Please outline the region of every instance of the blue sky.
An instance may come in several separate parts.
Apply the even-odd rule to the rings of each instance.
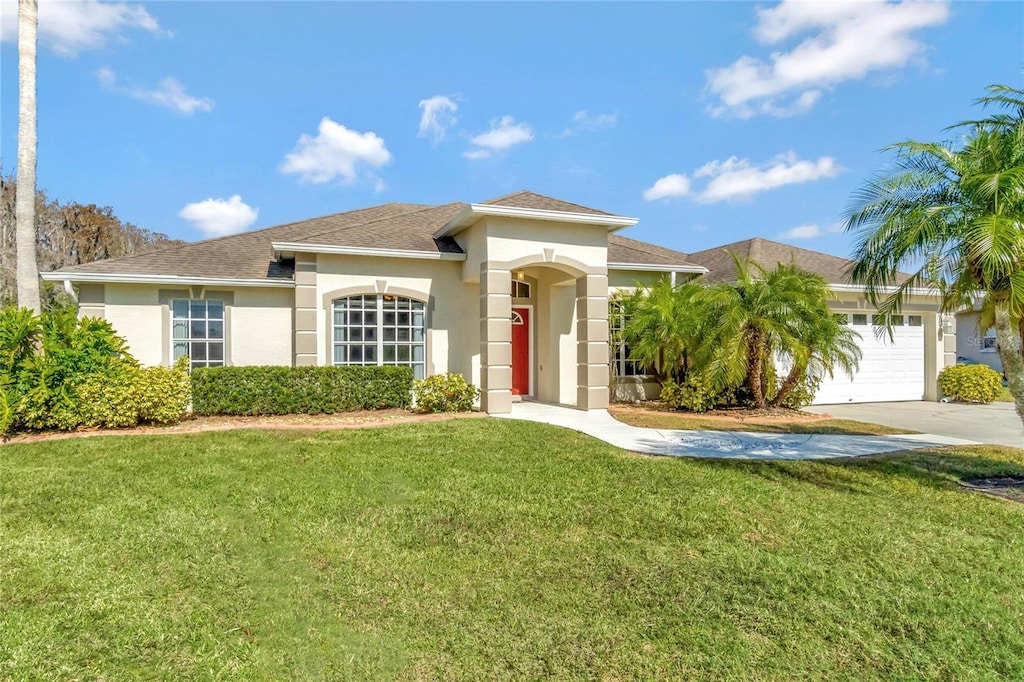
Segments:
[[[196,2],[112,3],[40,1],[38,185],[61,199],[110,205],[121,218],[184,240],[250,229],[391,201],[433,203],[482,200],[524,188],[641,219],[626,235],[689,252],[757,235],[847,256],[850,237],[835,230],[852,193],[888,159],[879,148],[907,138],[945,140],[944,127],[980,113],[971,103],[991,82],[1021,86],[1024,61],[1024,4],[1007,2],[908,3],[476,3]],[[15,165],[17,107],[16,0],[2,0],[0,151],[5,172]]]

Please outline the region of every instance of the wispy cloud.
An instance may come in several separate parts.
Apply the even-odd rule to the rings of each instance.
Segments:
[[[728,67],[706,70],[707,88],[719,101],[708,108],[714,116],[729,115],[746,118],[757,115],[790,116],[808,111],[820,100],[823,90],[834,87],[846,81],[864,79],[869,73],[901,68],[915,61],[921,63],[925,45],[912,36],[921,29],[945,24],[950,14],[948,1],[929,2],[874,0],[811,2],[804,0],[784,0],[779,5],[755,10],[758,19],[753,36],[764,45],[772,47],[804,35],[804,39],[788,50],[774,49],[767,58],[744,55]]]
[[[455,112],[459,109],[455,98],[441,95],[437,95],[420,101],[419,106],[422,110],[419,126],[419,137],[430,137],[435,145],[446,137],[446,131],[458,121]]]
[[[585,110],[580,110],[572,117],[570,125],[564,129],[560,137],[566,137],[587,132],[593,132],[613,128],[617,125],[618,119],[617,113],[591,115]]]
[[[354,182],[362,168],[379,168],[391,161],[392,155],[386,148],[384,140],[373,132],[360,133],[336,122],[325,116],[319,123],[317,136],[301,134],[293,151],[286,155],[280,169],[282,173],[299,175],[300,180],[320,184],[339,178],[346,183]]]
[[[495,152],[502,151],[516,145],[531,141],[534,136],[532,128],[526,123],[516,123],[512,116],[506,115],[500,119],[492,122],[489,130],[473,137],[470,142],[475,147],[463,153],[464,158],[475,160],[487,158]]]
[[[243,231],[253,224],[258,216],[258,208],[254,208],[245,203],[240,196],[236,194],[227,199],[217,198],[209,198],[205,200],[187,204],[178,214],[181,218],[190,222],[194,228],[199,229],[207,238],[223,236]]]
[[[833,223],[823,228],[816,224],[808,224],[795,227],[781,233],[778,238],[791,240],[802,239],[813,239],[831,233],[837,233],[843,231],[843,225],[840,223]]]
[[[182,84],[173,77],[168,77],[162,80],[156,88],[149,89],[136,86],[123,86],[118,84],[117,75],[109,68],[105,67],[97,70],[97,76],[102,87],[108,91],[122,93],[134,99],[158,106],[169,108],[185,115],[191,115],[197,111],[212,111],[215,102],[209,98],[189,95]]]
[[[689,178],[685,175],[676,173],[668,175],[658,179],[651,187],[644,191],[643,196],[648,201],[655,201],[660,199],[680,197],[686,196],[690,194],[691,184]]]
[[[43,47],[65,57],[73,57],[85,50],[103,47],[110,39],[117,39],[128,29],[142,30],[156,36],[170,36],[169,32],[161,28],[157,20],[141,5],[125,3],[101,2],[94,0],[74,0],[68,1],[40,0],[38,11],[38,40]],[[4,42],[17,42],[17,0],[1,0],[0,5],[0,39]]]
[[[790,185],[810,182],[835,176],[844,169],[831,157],[825,156],[815,160],[800,160],[793,151],[789,151],[761,164],[754,164],[747,159],[740,159],[734,156],[727,159],[710,161],[694,171],[691,178],[678,172],[659,179],[644,192],[644,198],[649,201],[667,198],[689,196],[698,203],[715,203],[723,201],[748,199],[756,194]],[[707,179],[698,191],[693,191],[693,180],[703,180]]]

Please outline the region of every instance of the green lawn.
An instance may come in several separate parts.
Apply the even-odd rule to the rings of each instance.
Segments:
[[[1007,387],[1003,386],[1001,389],[1000,395],[996,398],[996,402],[1014,402],[1014,398]]]
[[[764,463],[639,457],[553,426],[501,420],[460,420],[318,433],[242,431],[180,436],[87,438],[2,447],[2,549],[0,561],[0,679],[148,679],[153,680],[664,678],[747,679],[1024,679],[1024,506],[961,490],[954,481],[968,475],[1024,475],[1024,451],[984,447],[832,463]]]

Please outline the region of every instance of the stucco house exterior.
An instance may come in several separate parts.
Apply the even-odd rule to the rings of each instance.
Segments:
[[[187,354],[195,366],[238,365],[409,365],[418,377],[451,371],[460,373],[481,389],[481,409],[490,413],[510,412],[513,402],[524,397],[588,410],[607,408],[613,366],[619,381],[649,396],[657,387],[627,360],[627,348],[609,348],[609,294],[668,277],[676,281],[719,273],[717,253],[686,254],[618,235],[638,220],[524,191],[478,203],[452,203],[434,206],[392,203],[45,273],[43,277],[76,292],[81,316],[105,317],[127,341],[132,353],[143,364],[166,365]],[[944,361],[936,305],[923,298],[913,309],[924,337],[908,362],[921,368],[923,387],[910,390],[916,399],[936,399],[934,377]],[[862,295],[837,283],[837,309],[851,312],[854,325],[867,308]],[[896,373],[900,357],[884,365]]]
[[[958,361],[975,364],[984,364],[1001,373],[1003,372],[1001,359],[998,353],[994,327],[982,328],[980,322],[979,305],[971,309],[958,312],[956,316],[956,352]]]

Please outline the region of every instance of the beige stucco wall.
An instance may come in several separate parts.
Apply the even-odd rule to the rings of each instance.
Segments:
[[[987,365],[1002,373],[1002,364],[998,353],[993,349],[982,349],[982,340],[987,330],[981,330],[980,325],[980,312],[966,312],[956,315],[956,330],[955,353],[971,362]]]
[[[292,365],[293,320],[292,309],[294,294],[292,289],[259,289],[251,288],[234,290],[234,304],[229,308],[230,324],[230,344],[229,359],[231,365]]]
[[[451,371],[460,373],[479,386],[479,340],[478,285],[462,282],[462,262],[319,254],[317,258],[317,300],[321,308],[317,323],[318,365],[332,364],[330,300],[340,291],[347,295],[360,291],[367,293],[395,293],[428,302],[428,328],[426,338],[426,371],[428,375]]]
[[[167,365],[170,360],[170,311],[166,301],[170,298],[228,298],[225,311],[226,363],[232,365],[290,365],[292,354],[292,309],[293,293],[291,288],[178,288],[161,285],[129,284],[108,284],[103,287],[103,316],[126,341],[133,356],[143,365]]]
[[[167,308],[159,304],[158,293],[159,287],[147,285],[115,284],[106,284],[104,294],[104,317],[127,342],[132,355],[143,365],[160,365],[165,363],[165,355],[163,329]]]
[[[485,217],[454,237],[467,254],[467,258],[462,265],[462,276],[465,281],[478,281],[482,262],[509,262],[527,258],[537,258],[536,262],[569,263],[585,264],[590,269],[604,269],[607,265],[607,228],[603,226],[582,225],[548,221],[531,221],[519,219],[496,217]]]

